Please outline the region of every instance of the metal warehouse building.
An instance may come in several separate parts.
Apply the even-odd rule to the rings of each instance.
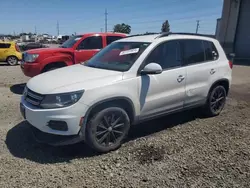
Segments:
[[[216,36],[223,46],[227,54],[233,52],[235,53],[237,58],[244,59],[250,59],[250,0],[224,0],[222,15],[221,19],[218,19],[217,22]]]

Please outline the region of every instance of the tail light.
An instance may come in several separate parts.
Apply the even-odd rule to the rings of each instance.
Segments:
[[[233,68],[233,64],[232,61],[230,61],[228,62],[231,69]]]
[[[15,43],[15,47],[16,51],[20,52],[19,46],[16,44]]]

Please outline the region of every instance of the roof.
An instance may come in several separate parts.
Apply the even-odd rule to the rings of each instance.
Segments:
[[[121,41],[132,42],[153,42],[166,37],[169,39],[192,39],[209,40],[216,40],[210,35],[197,34],[191,33],[160,33],[158,34],[150,34],[130,36],[127,37],[119,40],[119,42]]]
[[[79,35],[100,35],[104,36],[108,35],[119,36],[128,36],[128,35],[124,33],[112,32],[93,32],[91,33],[76,34]]]

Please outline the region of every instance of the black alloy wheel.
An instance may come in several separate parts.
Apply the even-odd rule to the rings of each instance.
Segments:
[[[219,85],[219,86],[214,87],[210,93],[207,104],[206,110],[208,115],[211,116],[215,116],[220,114],[224,107],[226,102],[226,96],[227,96],[225,88],[223,86]]]
[[[117,149],[117,148],[121,146],[122,142],[126,136],[129,130],[130,126],[130,121],[126,111],[119,107],[110,107],[105,109],[104,109],[99,112],[91,118],[91,119],[87,125],[86,136],[86,140],[89,145],[95,150],[99,152],[106,152]]]

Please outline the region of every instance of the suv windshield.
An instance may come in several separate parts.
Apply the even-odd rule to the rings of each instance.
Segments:
[[[150,43],[148,42],[116,42],[112,43],[106,47],[85,63],[83,64],[86,66],[104,69],[119,71],[126,71],[130,69],[130,68],[138,58],[144,50],[148,47]]]
[[[84,36],[80,35],[76,35],[78,36],[73,36],[71,37],[67,40],[60,46],[63,48],[72,48],[76,42],[82,38]]]

